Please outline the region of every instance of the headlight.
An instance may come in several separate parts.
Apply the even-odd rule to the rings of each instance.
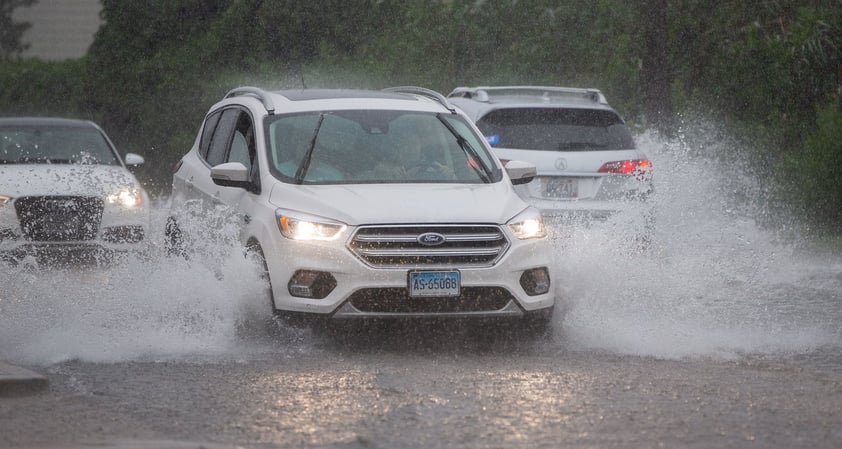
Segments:
[[[9,196],[4,195],[0,194],[0,207],[4,206],[9,203],[11,202],[12,198]]]
[[[532,208],[528,208],[511,220],[509,221],[508,225],[513,234],[519,239],[543,238],[547,235],[545,229],[542,217],[539,210]]]
[[[132,187],[124,187],[115,191],[106,197],[108,204],[118,204],[127,208],[133,208],[141,205],[143,201],[141,193],[139,189]]]
[[[321,217],[311,216],[281,209],[276,210],[276,216],[280,231],[287,238],[298,240],[333,240],[339,237],[346,228],[345,224],[336,221]]]

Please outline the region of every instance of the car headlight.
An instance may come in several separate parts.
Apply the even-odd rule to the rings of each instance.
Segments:
[[[139,189],[132,187],[123,187],[113,192],[106,197],[107,202],[110,204],[117,204],[127,208],[133,208],[139,206],[143,203],[142,193]]]
[[[288,238],[298,240],[333,240],[338,238],[347,227],[346,225],[340,222],[321,217],[312,216],[282,209],[277,209],[276,216],[279,228],[282,234]]]
[[[12,198],[9,196],[0,194],[0,207],[4,206],[9,203],[11,202]]]
[[[536,209],[532,208],[528,208],[507,223],[509,228],[515,236],[519,239],[543,238],[547,235],[541,213]]]

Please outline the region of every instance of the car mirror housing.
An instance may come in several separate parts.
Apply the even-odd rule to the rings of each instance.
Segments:
[[[221,186],[230,187],[250,188],[251,183],[249,177],[249,170],[241,162],[230,162],[218,165],[211,168],[211,177],[214,183]]]
[[[125,164],[128,166],[138,166],[144,164],[145,160],[142,156],[134,153],[127,153],[125,156]]]
[[[537,174],[537,170],[534,164],[522,161],[511,160],[506,163],[505,168],[511,180],[513,185],[525,184],[531,182]]]

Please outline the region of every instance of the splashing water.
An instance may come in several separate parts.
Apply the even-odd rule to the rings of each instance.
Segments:
[[[554,271],[554,285],[568,312],[557,316],[556,348],[674,358],[697,357],[731,358],[746,354],[804,354],[824,347],[839,355],[842,344],[842,260],[805,253],[754,222],[761,208],[759,181],[745,172],[745,165],[713,156],[717,152],[737,151],[726,143],[705,141],[700,144],[665,142],[645,133],[637,141],[655,164],[655,224],[652,245],[642,252],[634,244],[634,219],[620,215],[606,222],[570,230],[568,236],[555,241],[560,263]],[[0,265],[0,359],[45,365],[76,358],[96,362],[201,357],[242,357],[268,350],[315,350],[305,339],[243,339],[238,330],[240,323],[269,314],[255,262],[243,257],[232,230],[222,226],[217,231],[230,234],[225,243],[203,247],[189,260],[164,257],[160,248],[153,248],[149,257],[128,259],[112,266],[81,269],[56,269]],[[163,230],[164,207],[157,207],[154,229]]]
[[[757,225],[754,217],[762,209],[759,182],[743,171],[746,167],[730,158],[724,162],[683,143],[665,143],[645,134],[638,139],[641,147],[653,161],[655,168],[655,223],[652,246],[643,251],[629,250],[633,227],[628,225],[629,217],[619,216],[608,222],[577,231],[572,237],[558,244],[561,264],[555,278],[562,284],[558,292],[571,306],[564,320],[562,337],[573,347],[631,354],[674,358],[704,356],[732,357],[744,354],[787,354],[809,352],[821,347],[842,347],[842,333],[838,324],[842,315],[842,262],[801,252],[795,242],[783,243],[776,234]],[[738,151],[720,142],[709,151]]]
[[[232,355],[242,353],[244,341],[237,335],[242,323],[269,315],[269,306],[258,303],[265,296],[257,267],[229,238],[227,243],[200,248],[190,259],[164,256],[161,248],[152,248],[148,257],[130,256],[116,264],[99,267],[65,268],[43,267],[34,268],[25,264],[12,267],[4,265],[0,274],[0,359],[49,364],[71,359],[102,362],[175,357]],[[163,229],[163,219],[155,219],[162,225],[151,229]],[[157,210],[156,215],[164,215],[164,210]]]

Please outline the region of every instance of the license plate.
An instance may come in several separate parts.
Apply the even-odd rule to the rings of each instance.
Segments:
[[[432,297],[455,296],[460,295],[461,280],[459,271],[410,271],[408,281],[409,293],[410,297]]]
[[[563,177],[558,178],[548,178],[545,183],[544,196],[552,198],[578,198],[578,184],[576,178]]]

